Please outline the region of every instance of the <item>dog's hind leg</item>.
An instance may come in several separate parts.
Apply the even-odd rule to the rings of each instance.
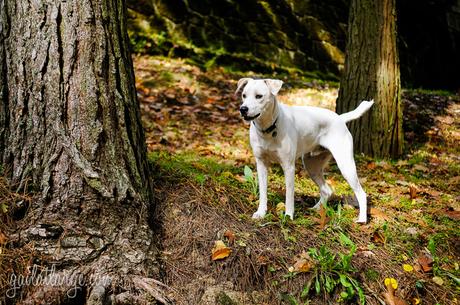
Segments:
[[[331,189],[325,180],[323,174],[324,168],[332,157],[331,153],[328,151],[324,151],[316,155],[312,156],[306,153],[302,158],[303,165],[312,180],[318,185],[320,193],[320,198],[317,204],[312,208],[319,209],[321,204],[325,206],[329,197],[333,194]]]
[[[291,218],[292,221],[294,218],[294,191],[295,169],[295,163],[294,159],[290,160],[286,160],[280,164],[282,167],[284,172],[286,189],[286,195],[285,202],[286,210],[285,214]]]
[[[348,129],[339,128],[329,134],[324,136],[320,141],[320,144],[331,152],[343,176],[354,192],[359,204],[359,214],[357,222],[362,223],[367,223],[367,201],[366,194],[360,184],[357,174],[356,167],[353,155],[353,139]]]

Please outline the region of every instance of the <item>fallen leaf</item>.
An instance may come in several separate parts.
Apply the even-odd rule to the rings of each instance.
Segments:
[[[320,207],[319,214],[320,215],[319,226],[321,230],[324,229],[324,228],[330,219],[330,218],[326,216],[326,210],[324,206],[325,205],[321,205]]]
[[[448,180],[448,184],[451,185],[453,185],[460,184],[460,176],[457,176],[453,177]]]
[[[445,213],[447,217],[452,219],[453,220],[460,220],[460,211],[454,210],[453,208],[449,207],[447,209],[446,207]]]
[[[396,296],[395,295],[395,290],[397,289],[398,285],[396,279],[392,278],[386,278],[385,281],[385,285],[387,289],[387,290],[383,295],[388,305],[409,305],[405,301]]]
[[[396,180],[395,183],[399,185],[405,186],[409,186],[410,184],[409,182],[402,180]]]
[[[405,166],[409,164],[407,160],[399,160],[396,164],[396,166],[400,167]]]
[[[297,260],[293,267],[295,272],[309,272],[312,266],[312,263],[306,259],[302,258],[298,260]]]
[[[265,256],[263,255],[261,255],[257,257],[257,262],[261,265],[265,265],[269,263],[269,259]]]
[[[432,271],[433,261],[434,260],[430,257],[426,255],[421,255],[423,256],[418,257],[418,262],[423,272],[427,273],[428,272]]]
[[[234,242],[235,238],[235,234],[230,230],[226,230],[224,233],[224,237],[226,237],[227,238],[229,243],[232,244]]]
[[[412,272],[414,269],[412,265],[408,264],[403,264],[403,270],[406,272]]]
[[[391,284],[391,287],[394,289],[392,290],[396,290],[398,286],[398,283],[396,279],[392,278],[385,278],[384,282],[385,286],[389,287]]]
[[[423,193],[428,195],[434,198],[434,199],[438,199],[443,193],[432,189],[426,189],[422,191],[424,192]]]
[[[418,233],[418,232],[417,228],[413,227],[409,227],[405,229],[405,232],[411,235],[417,235]]]
[[[427,172],[430,170],[425,166],[420,164],[417,164],[413,166],[413,169],[418,171]]]
[[[246,183],[246,180],[244,176],[240,175],[235,175],[235,177],[234,175],[235,179],[242,183]]]
[[[421,304],[421,300],[419,298],[415,298],[415,296],[412,300],[412,305],[417,305]]]
[[[231,249],[227,247],[223,241],[221,240],[217,240],[219,241],[215,241],[215,244],[213,249],[212,250],[212,260],[220,260],[225,258],[229,256],[231,252]]]
[[[370,257],[374,257],[375,255],[375,253],[369,250],[365,250],[357,252],[357,255],[360,256],[368,258]]]
[[[380,230],[375,230],[373,234],[371,239],[374,243],[379,244],[385,244],[386,239],[384,235]]]
[[[6,235],[2,232],[0,230],[0,246],[5,244],[6,243],[8,239]]]
[[[410,199],[415,199],[417,196],[417,187],[416,189],[415,185],[411,184],[410,186],[409,184],[409,189]]]
[[[390,164],[386,161],[382,160],[380,161],[379,161],[375,164],[380,167],[381,167],[385,170],[390,170],[392,168],[391,164]]]
[[[379,209],[375,208],[370,208],[370,215],[375,218],[379,218],[385,220],[389,220],[389,218],[384,212]]]
[[[367,169],[372,170],[376,168],[376,166],[375,162],[369,162],[366,166]]]
[[[285,204],[283,202],[279,202],[276,206],[276,212],[278,215],[281,214],[285,211]]]
[[[443,286],[444,282],[443,279],[437,276],[436,276],[432,278],[433,282],[440,286]]]

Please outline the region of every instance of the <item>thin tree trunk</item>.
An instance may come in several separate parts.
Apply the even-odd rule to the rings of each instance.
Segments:
[[[90,304],[104,304],[109,298],[129,303],[147,303],[146,292],[158,299],[167,302],[161,291],[149,277],[158,278],[159,269],[156,257],[155,237],[149,218],[154,207],[146,153],[145,142],[135,90],[133,68],[128,47],[124,2],[115,0],[48,0],[42,1],[0,0],[0,158],[12,183],[23,189],[31,186],[39,196],[30,206],[17,241],[22,244],[34,240],[35,248],[56,264],[57,272],[67,277],[75,276],[85,279],[85,283],[79,282],[78,295],[74,297]],[[69,299],[69,285],[60,288],[47,286],[29,287],[24,296],[24,303],[34,303],[37,297],[42,304],[61,303]]]
[[[352,110],[363,100],[374,99],[375,104],[368,114],[364,115],[362,119],[351,122],[349,128],[354,137],[355,150],[372,156],[387,157],[397,157],[403,150],[402,113],[400,95],[400,79],[398,55],[396,45],[396,23],[395,0],[384,0],[380,1],[366,0],[352,0],[349,17],[347,50],[345,64],[345,70],[341,82],[337,104],[337,112],[342,113]]]

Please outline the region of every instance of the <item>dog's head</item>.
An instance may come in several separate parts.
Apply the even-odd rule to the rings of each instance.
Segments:
[[[274,96],[276,96],[281,88],[283,83],[281,80],[269,79],[261,79],[243,78],[238,81],[238,85],[235,94],[237,94],[242,90],[242,103],[240,107],[240,113],[247,122],[255,119],[258,117],[271,106],[274,101]]]

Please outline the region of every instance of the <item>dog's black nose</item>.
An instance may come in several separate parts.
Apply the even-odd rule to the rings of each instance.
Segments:
[[[240,108],[240,112],[242,115],[246,115],[248,113],[248,109],[249,110],[247,106],[241,106]]]

